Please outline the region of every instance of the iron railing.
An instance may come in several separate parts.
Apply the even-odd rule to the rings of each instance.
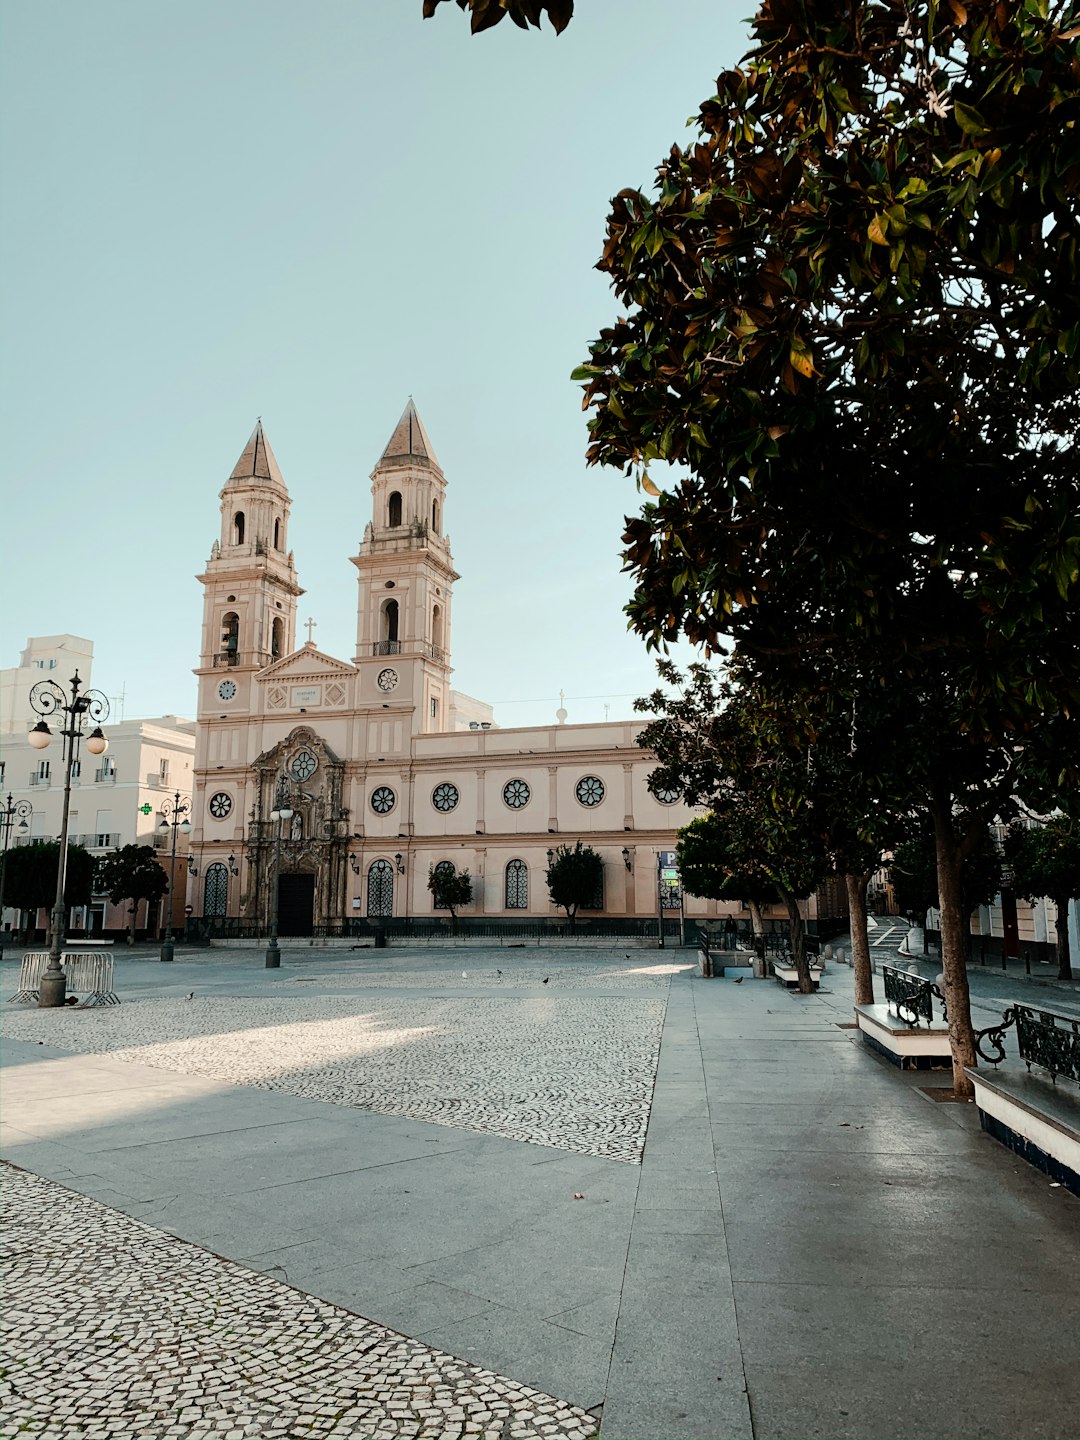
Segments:
[[[1030,1072],[1033,1065],[1048,1072],[1054,1084],[1059,1075],[1080,1084],[1080,1019],[1052,1011],[1016,1004],[1004,1010],[1000,1023],[976,1032],[975,1041],[978,1054],[994,1066],[1005,1058],[1004,1033],[1015,1024],[1019,1054]],[[988,1054],[982,1047],[984,1039],[993,1052]]]
[[[943,1019],[947,1019],[944,995],[935,983],[910,971],[905,971],[883,964],[881,970],[883,978],[886,1003],[895,1006],[898,1017],[907,1024],[917,1028],[920,1019],[925,1019],[929,1027],[933,1020],[933,1002],[935,997],[942,1001]]]

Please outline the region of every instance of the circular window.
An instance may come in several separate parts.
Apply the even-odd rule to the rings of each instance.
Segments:
[[[298,752],[291,762],[291,772],[296,779],[303,781],[310,777],[316,769],[318,763],[315,756],[307,749]]]
[[[678,789],[668,786],[661,786],[653,791],[654,797],[661,803],[665,805],[670,805],[676,803],[681,797]]]
[[[442,813],[447,813],[455,809],[459,802],[460,795],[456,786],[451,783],[445,782],[436,786],[432,794],[432,802],[435,809]]]
[[[378,673],[377,682],[380,688],[385,692],[392,691],[396,686],[398,682],[398,676],[396,671],[391,668],[385,668]]]
[[[605,786],[599,778],[594,776],[587,776],[578,781],[575,790],[576,797],[581,804],[587,807],[595,807],[603,801],[605,794]]]
[[[373,792],[371,798],[371,804],[374,811],[379,814],[387,814],[393,809],[396,802],[396,797],[393,790],[385,786],[379,786]]]
[[[503,788],[503,801],[509,808],[517,810],[524,808],[528,803],[531,797],[530,786],[522,779],[512,779]]]
[[[216,819],[223,819],[228,817],[233,807],[232,797],[227,792],[217,792],[209,798],[208,808],[212,817]]]
[[[229,678],[220,682],[217,692],[219,699],[223,701],[229,701],[234,698],[237,692],[237,686],[235,682]]]

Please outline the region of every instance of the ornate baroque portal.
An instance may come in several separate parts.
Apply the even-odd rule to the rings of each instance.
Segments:
[[[270,820],[271,812],[288,807],[293,817],[281,825],[279,895],[282,902],[292,902],[290,930],[295,934],[316,933],[320,927],[340,924],[345,916],[348,843],[348,813],[342,806],[345,765],[310,727],[298,726],[279,744],[259,756],[253,766],[257,776],[257,799],[247,841],[255,875],[247,897],[245,917],[268,927],[272,907],[279,822]],[[313,877],[313,887],[297,877]]]

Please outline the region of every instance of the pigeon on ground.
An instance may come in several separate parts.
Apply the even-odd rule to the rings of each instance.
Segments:
[[[743,982],[744,977],[739,977],[735,978],[734,983],[739,984]]]
[[[497,969],[497,974],[500,978],[501,977],[503,973],[501,969]]]
[[[545,977],[541,983],[545,985],[549,983],[549,981],[550,977]]]
[[[467,972],[463,970],[462,974],[462,978],[467,978]]]
[[[193,992],[190,992],[188,997],[189,1001],[193,999],[195,991],[191,991]]]

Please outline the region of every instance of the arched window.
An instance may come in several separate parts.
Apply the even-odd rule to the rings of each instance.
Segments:
[[[234,514],[233,521],[233,544],[240,545],[244,544],[245,526],[245,516],[243,511],[238,511]]]
[[[229,611],[222,618],[222,648],[231,658],[236,656],[238,649],[239,617],[237,613]]]
[[[457,871],[452,861],[444,860],[437,863],[433,868],[433,876],[453,876]],[[449,908],[448,904],[439,902],[437,892],[433,891],[433,908],[437,910],[444,910]]]
[[[275,518],[274,522],[273,539],[274,548],[280,550],[281,548],[281,522],[280,518]]]
[[[222,863],[214,863],[207,868],[204,885],[204,902],[203,911],[204,917],[227,915],[228,891],[228,867]]]
[[[393,867],[388,860],[381,859],[373,862],[368,871],[367,898],[367,917],[393,916]]]
[[[384,632],[383,639],[392,642],[398,641],[399,612],[398,602],[392,599],[385,604],[383,612],[383,626]]]
[[[388,527],[394,527],[400,526],[402,522],[402,498],[400,492],[395,491],[390,494],[388,501]]]
[[[443,620],[442,609],[440,605],[436,604],[433,608],[432,615],[432,642],[435,648],[441,650],[443,647]]]
[[[437,500],[433,500],[432,504],[431,525],[432,530],[435,534],[439,534],[439,506]]]
[[[280,658],[283,652],[284,634],[283,620],[279,617],[275,617],[272,626],[272,657],[275,659]]]
[[[522,859],[514,859],[507,863],[505,874],[505,909],[528,909],[528,867]]]

